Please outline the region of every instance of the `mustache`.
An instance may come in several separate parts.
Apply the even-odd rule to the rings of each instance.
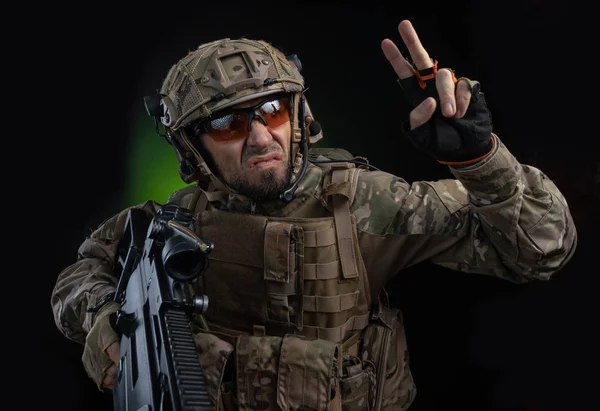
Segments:
[[[245,148],[242,154],[242,162],[245,163],[247,162],[249,158],[256,156],[264,155],[276,152],[283,154],[285,154],[282,147],[276,142],[272,141],[268,146],[264,148],[250,147]]]

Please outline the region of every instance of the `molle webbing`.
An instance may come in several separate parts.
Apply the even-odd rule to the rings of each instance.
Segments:
[[[320,232],[323,245],[335,241],[337,245],[339,263],[334,266],[339,271],[334,278],[340,278],[337,282],[341,291],[347,285],[354,285],[354,290],[331,297],[313,299],[305,295],[304,302],[305,312],[313,311],[326,312],[342,312],[348,307],[362,305],[361,314],[351,316],[342,324],[335,327],[314,327],[305,325],[302,334],[313,338],[319,338],[338,342],[346,339],[356,331],[361,330],[368,324],[369,318],[368,305],[369,307],[367,281],[354,234],[355,230],[355,222],[350,213],[349,208],[355,194],[359,170],[351,163],[343,162],[331,164],[332,171],[329,175],[331,179],[324,182],[323,197],[331,196],[331,201],[335,220],[334,232]],[[333,277],[331,264],[322,264],[315,268],[315,275],[322,279]],[[305,271],[311,270],[309,264],[305,264]],[[305,279],[309,279],[306,272]]]
[[[370,298],[364,267],[359,253],[355,231],[355,221],[348,210],[353,194],[358,169],[341,168],[335,169],[326,188],[333,204],[333,217],[311,218],[269,217],[212,210],[198,212],[197,217],[197,231],[216,245],[210,256],[209,269],[203,277],[202,292],[208,295],[210,301],[206,317],[208,321],[220,327],[250,334],[264,326],[267,335],[296,334],[338,343],[346,340],[368,325]]]

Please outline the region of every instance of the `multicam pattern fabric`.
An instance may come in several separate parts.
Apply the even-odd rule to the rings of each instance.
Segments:
[[[165,124],[174,129],[186,126],[194,122],[208,117],[214,112],[236,104],[250,98],[281,92],[301,92],[304,87],[304,80],[295,64],[288,60],[282,53],[267,42],[247,39],[233,39],[225,38],[201,46],[197,49],[190,52],[176,64],[171,67],[163,84],[161,90],[169,114],[162,118]]]
[[[369,260],[376,264],[366,264],[370,280],[385,283],[401,269],[425,260],[454,270],[496,276],[518,284],[535,279],[546,280],[569,261],[576,245],[576,231],[566,200],[553,182],[541,171],[534,167],[520,164],[497,137],[497,150],[480,164],[464,168],[450,168],[456,179],[409,183],[398,177],[382,172],[363,173],[351,211],[357,218],[361,245],[370,251]],[[383,278],[375,279],[373,273],[386,273]]]
[[[496,136],[496,151],[479,164],[463,168],[450,168],[456,179],[409,182],[388,173],[377,171],[360,172],[355,198],[350,210],[356,220],[361,255],[368,277],[371,300],[375,300],[386,283],[402,269],[426,260],[459,271],[494,276],[518,283],[534,280],[547,280],[570,260],[576,247],[577,235],[567,202],[555,184],[540,169],[519,163]],[[83,344],[94,322],[94,315],[86,311],[100,298],[115,289],[117,278],[113,272],[117,244],[123,230],[125,211],[103,223],[80,246],[77,261],[60,273],[51,301],[57,326],[66,337]],[[277,404],[284,409],[292,409],[299,404],[312,409],[326,409],[327,402],[323,393],[330,393],[325,370],[330,364],[321,356],[310,357],[323,367],[311,374],[321,376],[318,382],[297,381],[302,369],[297,361],[282,369],[282,348],[278,346],[278,337],[246,337],[239,338],[236,348],[238,369],[247,375],[243,383],[238,379],[237,398],[242,400],[244,409],[265,409],[275,401],[273,384],[275,366],[279,382],[283,371],[288,370],[290,395],[285,399],[277,395]],[[310,166],[292,203],[253,204],[230,198],[214,206],[222,211],[232,210],[238,213],[252,213],[278,217],[309,218],[331,216],[331,207],[321,197],[324,170],[314,165]],[[353,366],[344,359],[346,374],[340,376],[341,408],[350,410],[366,409],[380,387],[385,394],[381,398],[382,409],[395,407],[394,403],[409,407],[415,391],[389,392],[376,381],[377,363],[371,370],[363,357]],[[376,337],[384,328],[367,328],[362,355],[372,356],[381,342]],[[170,199],[189,208],[193,188],[186,187]],[[296,399],[293,388],[310,387],[319,396]],[[399,347],[388,354],[398,361],[408,362],[407,350]],[[157,204],[151,201],[137,205],[151,215],[157,211]],[[231,347],[216,352],[213,363],[221,360]],[[271,262],[278,268],[287,263],[274,255]],[[257,345],[248,345],[252,338],[265,338]],[[213,373],[210,379],[216,387],[218,376]],[[276,237],[285,238],[285,230]]]
[[[220,399],[220,395],[223,373],[225,367],[231,353],[234,351],[234,347],[229,343],[212,334],[195,330],[194,340],[200,363],[202,369],[207,383],[209,393],[213,401],[218,407]]]
[[[332,381],[338,374],[336,364],[338,364],[340,351],[338,345],[321,339],[312,340],[302,336],[287,335],[282,342],[278,379],[278,394],[277,403],[282,410],[290,410],[306,409],[319,410],[328,410],[331,397]]]
[[[349,372],[347,376],[343,378],[340,383],[341,407],[342,411],[367,411],[373,409],[373,400],[375,385],[375,379],[374,370],[369,367],[364,368],[362,364],[358,364],[353,368],[348,367]]]
[[[279,366],[279,355],[282,339],[278,337],[271,337],[263,336],[257,337],[242,335],[237,339],[236,354],[237,388],[238,406],[240,410],[269,410],[277,401],[277,378]]]
[[[115,272],[118,243],[124,231],[128,208],[106,220],[84,240],[78,250],[77,257],[77,262],[66,268],[59,275],[51,296],[51,303],[57,327],[66,337],[84,345],[86,336],[95,322],[96,313],[88,310],[94,307],[101,298],[116,290],[120,273]],[[158,211],[159,205],[153,201],[149,201],[136,206],[152,217]]]
[[[416,395],[416,387],[409,366],[408,349],[407,342],[401,315],[399,310],[381,306],[381,311],[376,315],[377,319],[364,330],[359,354],[361,361],[370,363],[374,366],[375,382],[373,400],[373,409],[387,409],[406,410],[413,401]]]

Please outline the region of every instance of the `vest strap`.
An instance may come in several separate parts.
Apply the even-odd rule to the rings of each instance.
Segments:
[[[208,201],[211,202],[220,200],[228,196],[227,192],[221,191],[208,191],[202,190],[204,193]]]
[[[337,327],[326,328],[304,325],[302,332],[302,334],[310,338],[323,339],[339,343],[352,331],[361,330],[368,325],[369,321],[369,313],[362,315],[354,316],[350,318],[343,324]]]
[[[358,290],[353,292],[345,294],[332,296],[326,296],[304,295],[304,311],[327,313],[339,313],[350,309],[356,305],[358,298],[359,292]]]
[[[325,280],[338,278],[338,260],[328,263],[313,264],[305,263],[304,266],[304,280]]]
[[[329,246],[335,244],[336,240],[336,234],[334,229],[332,228],[326,230],[312,231],[304,231],[304,246],[313,248],[316,247]]]
[[[192,197],[186,207],[191,210],[195,213],[200,213],[206,210],[208,206],[209,202],[215,201],[225,197],[227,194],[221,191],[214,191],[214,186],[212,182],[211,182],[206,190],[202,189],[201,187],[197,186]]]
[[[345,279],[349,279],[359,277],[358,268],[356,262],[356,254],[354,245],[353,230],[349,207],[350,199],[352,196],[352,189],[358,176],[358,170],[350,163],[333,164],[332,171],[331,184],[327,191],[331,192],[333,212],[336,224],[336,231],[338,242],[339,255],[342,268],[342,274]]]

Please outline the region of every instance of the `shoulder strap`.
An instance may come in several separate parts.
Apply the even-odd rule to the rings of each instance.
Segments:
[[[202,187],[197,185],[195,190],[189,202],[186,206],[188,209],[192,210],[194,214],[205,211],[207,208],[209,203],[223,198],[226,194],[221,191],[214,191],[214,187],[211,181],[205,191]]]
[[[308,154],[310,160],[315,160],[321,157],[332,160],[351,160],[355,158],[350,152],[345,149],[334,147],[311,147]]]
[[[358,176],[361,169],[356,168],[353,163],[341,162],[331,164],[331,181],[324,187],[322,195],[325,197],[331,196],[331,204],[334,215],[340,262],[342,267],[342,273],[344,278],[354,278],[359,275],[353,233],[353,229],[350,211],[350,206],[353,202],[356,191]]]
[[[311,147],[308,154],[310,162],[324,169],[329,169],[330,161],[344,161],[356,163],[354,162],[364,163],[360,165],[356,167],[368,169],[369,160],[365,157],[359,156],[355,156],[345,149],[335,147],[331,148],[327,147],[323,148],[317,148]]]

